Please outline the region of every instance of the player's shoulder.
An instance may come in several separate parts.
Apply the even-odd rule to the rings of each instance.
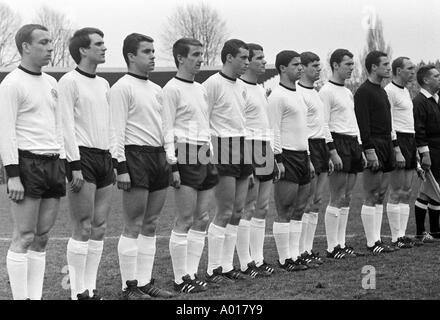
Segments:
[[[75,82],[76,78],[76,72],[75,70],[71,70],[71,71],[65,73],[59,80],[59,84],[64,84],[71,83]]]
[[[108,80],[107,80],[104,78],[98,75],[96,75],[96,80],[100,82],[101,84],[102,82],[102,85],[107,87],[110,88],[110,86]]]
[[[21,82],[20,77],[21,79],[21,72],[20,74],[18,67],[7,74],[3,80],[1,81],[0,86],[7,86],[15,84],[19,84]]]

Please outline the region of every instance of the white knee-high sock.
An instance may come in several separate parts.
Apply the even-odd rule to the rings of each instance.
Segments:
[[[376,217],[376,209],[375,207],[363,205],[361,209],[361,218],[368,246],[371,247],[375,244],[376,240],[376,227],[375,223]]]
[[[138,281],[138,286],[144,286],[151,281],[153,267],[156,249],[156,236],[150,237],[145,236],[140,234],[138,237],[138,252],[136,274],[136,278]]]
[[[300,254],[301,254],[299,250],[299,245],[302,229],[302,225],[303,227],[302,221],[290,220],[289,229],[289,246],[290,254],[292,258],[293,261],[296,261]]]
[[[375,228],[375,240],[377,241],[381,240],[381,230],[383,215],[383,205],[381,204],[376,204],[376,209]]]
[[[340,248],[345,248],[346,236],[346,230],[348,219],[349,211],[349,207],[341,207],[340,210],[339,214],[338,233],[338,244],[342,247]]]
[[[121,234],[118,244],[118,254],[119,262],[122,284],[122,291],[127,287],[126,282],[129,281],[136,280],[136,270],[138,250],[138,243],[137,239],[125,237]]]
[[[11,288],[12,294],[14,300],[24,300],[28,298],[28,288],[27,284],[28,266],[28,258],[26,253],[16,253],[9,250],[7,254],[6,263],[7,261],[7,269]]]
[[[313,248],[313,245],[316,229],[318,221],[318,213],[316,212],[310,212],[308,218],[309,218],[307,226],[308,230],[307,229],[306,246],[306,251],[310,254]]]
[[[89,240],[88,250],[85,270],[84,275],[84,282],[86,287],[89,291],[90,296],[93,296],[93,292],[96,288],[97,277],[99,265],[100,263],[103,250],[104,241]]]
[[[250,221],[243,219],[241,219],[238,226],[237,237],[236,247],[241,269],[244,272],[247,268],[247,264],[251,262],[252,260],[250,253]]]
[[[225,238],[226,228],[217,225],[213,223],[211,223],[208,230],[208,262],[207,271],[208,275],[212,275],[214,269],[216,269],[221,266],[222,255]]]
[[[326,209],[325,214],[325,226],[327,242],[328,246],[327,251],[331,253],[338,244],[338,230],[340,213],[340,209],[329,205]]]
[[[406,233],[407,225],[410,212],[410,208],[409,204],[403,203],[401,203],[399,204],[400,208],[400,222],[399,233],[399,237],[404,237]]]
[[[84,292],[86,288],[84,280],[85,278],[85,271],[89,244],[88,241],[77,241],[72,238],[70,238],[67,245],[67,261],[69,270],[69,274],[71,290],[71,300],[77,300],[77,294]]]
[[[387,203],[387,215],[391,233],[392,241],[392,242],[396,242],[399,236],[400,222],[400,208],[399,204],[397,204]]]
[[[27,277],[28,295],[29,299],[34,300],[41,300],[42,296],[44,278],[46,261],[46,252],[39,252],[28,250],[27,256],[28,258],[28,272]]]
[[[308,230],[309,217],[309,213],[304,213],[301,220],[302,224],[302,227],[299,242],[299,253],[300,255],[306,251],[306,241]]]
[[[273,233],[278,253],[279,257],[279,263],[284,264],[286,259],[292,258],[291,257],[291,256],[289,248],[289,242],[290,224],[288,223],[284,223],[274,222],[273,225]]]
[[[263,251],[265,236],[266,219],[262,219],[252,218],[250,222],[250,251],[252,260],[255,261],[256,265],[259,266],[263,264],[264,256]]]
[[[199,231],[190,229],[188,233],[187,239],[188,243],[187,248],[187,272],[191,275],[192,279],[196,273],[197,275],[200,261],[203,251],[205,243],[206,232]]]
[[[233,270],[233,261],[237,239],[238,226],[233,226],[235,225],[228,224],[226,227],[225,237],[222,256],[222,266],[223,272],[228,272],[232,270]]]
[[[171,257],[174,274],[176,283],[179,284],[183,282],[182,278],[188,274],[187,269],[187,255],[188,243],[187,234],[179,233],[172,231],[169,243],[169,249]]]

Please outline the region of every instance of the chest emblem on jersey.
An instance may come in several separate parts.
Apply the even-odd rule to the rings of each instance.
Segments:
[[[244,91],[243,90],[242,95],[243,99],[246,100],[246,92]]]
[[[53,99],[57,101],[58,99],[58,95],[57,91],[53,88],[51,90],[51,94],[53,98]]]

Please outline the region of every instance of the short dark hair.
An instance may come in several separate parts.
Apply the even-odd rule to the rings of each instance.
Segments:
[[[437,68],[434,66],[436,65],[430,64],[422,66],[421,66],[417,72],[416,76],[418,84],[421,86],[423,86],[424,82],[423,82],[425,77],[429,74],[430,70]]]
[[[123,57],[128,67],[129,65],[128,54],[131,53],[135,55],[137,54],[137,51],[139,47],[139,43],[145,41],[151,43],[155,41],[150,37],[142,34],[136,33],[131,33],[124,39],[122,53],[123,51]]]
[[[395,77],[397,74],[397,68],[403,68],[404,66],[404,60],[410,60],[410,58],[406,57],[397,57],[392,63],[392,73]]]
[[[226,41],[221,51],[221,60],[223,64],[226,62],[226,57],[229,53],[230,54],[234,57],[240,52],[239,49],[242,48],[248,50],[248,46],[247,45],[244,41],[237,39],[231,39],[227,41]]]
[[[263,47],[261,45],[253,43],[248,43],[247,46],[248,46],[249,54],[249,61],[251,61],[251,60],[255,54],[254,55],[254,51],[258,51],[259,50],[263,51]]]
[[[194,46],[198,46],[203,47],[202,43],[198,40],[194,38],[181,38],[174,43],[172,50],[175,63],[177,67],[179,67],[179,63],[176,56],[180,55],[184,57],[187,57],[190,49],[190,45]]]
[[[389,55],[381,51],[375,50],[368,53],[365,59],[365,66],[368,73],[370,73],[373,65],[379,66],[381,58],[382,57],[386,57]]]
[[[21,27],[17,32],[15,36],[15,39],[16,45],[20,55],[22,55],[23,51],[22,44],[26,42],[27,43],[31,43],[32,41],[32,32],[35,30],[39,30],[48,31],[48,30],[45,26],[38,24],[26,24]]]
[[[87,27],[78,30],[75,32],[69,43],[69,51],[74,61],[79,64],[81,60],[81,55],[79,51],[80,48],[87,48],[90,46],[91,42],[89,35],[93,34],[97,34],[102,37],[104,37],[104,33],[100,30],[96,28]]]
[[[330,59],[330,67],[332,70],[333,72],[333,63],[335,63],[340,64],[346,55],[348,57],[353,60],[353,53],[352,53],[346,49],[337,49],[331,54]]]
[[[281,65],[286,66],[295,58],[298,57],[300,57],[300,54],[295,51],[291,50],[283,50],[276,55],[275,65],[277,70],[279,74],[281,74],[280,67]]]
[[[301,65],[302,64],[307,67],[309,63],[311,63],[315,61],[320,61],[320,59],[318,55],[312,52],[304,52],[300,54],[301,61]]]

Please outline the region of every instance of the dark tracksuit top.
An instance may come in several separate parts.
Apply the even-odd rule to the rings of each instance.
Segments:
[[[381,85],[373,83],[367,79],[358,89],[355,94],[354,97],[355,112],[360,132],[362,144],[364,150],[370,149],[374,149],[374,143],[372,138],[376,137],[387,138],[391,139],[392,122],[391,119],[391,106],[386,92]]]

